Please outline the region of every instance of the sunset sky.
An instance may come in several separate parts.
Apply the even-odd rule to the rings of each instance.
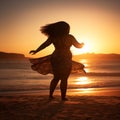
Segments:
[[[69,23],[71,27],[70,33],[74,35],[76,39],[80,42],[84,42],[85,44],[84,48],[83,49],[79,49],[71,48],[73,54],[79,54],[87,52],[93,53],[119,53],[120,55],[120,0],[0,0],[0,51],[9,52],[21,53],[31,57],[32,56],[28,54],[30,50],[35,49],[42,43],[47,39],[47,37],[40,33],[39,28],[40,30],[40,27],[46,24],[55,22],[60,21],[65,21]],[[52,44],[51,46],[45,49],[36,55],[34,57],[46,55],[52,53],[53,49],[53,48]]]

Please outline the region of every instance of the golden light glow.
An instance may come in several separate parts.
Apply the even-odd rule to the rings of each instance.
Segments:
[[[82,47],[84,48],[81,48],[81,53],[84,53],[91,52],[90,49],[90,45],[87,44],[89,43],[83,43],[86,44]]]
[[[92,83],[92,81],[87,78],[89,77],[79,77],[78,79],[77,77],[75,84],[86,85]]]
[[[86,53],[90,52],[89,47],[86,43],[83,48],[79,49],[75,48],[72,48],[72,51],[74,55],[78,55],[82,53]]]
[[[83,48],[79,49],[72,47],[71,49],[73,53],[73,55],[75,55],[83,53],[93,53],[91,52],[98,53],[120,53],[120,37],[119,30],[120,32],[119,21],[119,11],[118,9],[114,9],[114,5],[118,3],[113,1],[112,5],[111,2],[100,1],[93,4],[93,1],[86,3],[88,2],[82,1],[65,1],[57,1],[53,0],[53,2],[52,2],[48,0],[46,1],[48,2],[39,0],[38,2],[35,2],[27,0],[25,6],[22,1],[18,5],[17,1],[11,2],[11,4],[8,3],[10,2],[1,2],[5,4],[0,4],[2,8],[1,15],[0,17],[2,18],[0,24],[1,24],[0,35],[1,44],[0,45],[1,51],[8,52],[14,52],[26,54],[24,55],[28,57],[34,57],[29,54],[29,50],[35,49],[47,39],[43,34],[41,34],[39,30],[40,26],[51,23],[59,21],[65,21],[69,23],[70,25],[70,34],[74,35],[78,42],[82,42],[85,44]],[[53,47],[48,47],[48,49],[46,49],[35,55],[35,57],[51,54],[53,50]],[[99,2],[103,3],[99,5]]]
[[[83,36],[82,37],[81,36],[79,40],[79,37],[76,38],[79,43],[84,43],[84,44],[83,48],[77,49],[79,48],[71,47],[71,50],[74,55],[78,55],[84,53],[88,53],[92,52],[92,51],[91,47],[92,49],[90,42],[90,41],[87,37]]]

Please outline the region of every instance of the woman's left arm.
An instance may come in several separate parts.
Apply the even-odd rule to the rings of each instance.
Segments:
[[[73,37],[75,36],[70,35],[72,41],[72,45],[73,45],[77,48],[82,48],[84,45],[84,43],[80,43]]]

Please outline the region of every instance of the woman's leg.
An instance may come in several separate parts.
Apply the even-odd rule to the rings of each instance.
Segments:
[[[61,81],[60,85],[61,93],[61,99],[63,100],[67,100],[66,97],[67,87],[67,83],[70,72],[67,73],[61,76]]]
[[[50,84],[50,90],[49,97],[52,98],[53,98],[53,94],[56,87],[59,81],[59,77],[54,76],[54,77]]]
[[[70,74],[72,66],[72,64],[68,64],[70,65],[64,65],[65,70],[64,68],[63,73],[61,73],[60,77],[61,81],[60,85],[61,93],[61,99],[63,100],[67,100],[66,96],[67,88],[67,84],[68,78]],[[69,63],[69,62],[68,61],[68,63]]]
[[[67,87],[67,79],[61,79],[60,87],[61,91],[61,98],[62,100],[66,99],[66,95]]]

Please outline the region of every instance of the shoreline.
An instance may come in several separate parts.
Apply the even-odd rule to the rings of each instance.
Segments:
[[[102,88],[88,88],[72,89],[68,89],[67,91],[67,95],[70,96],[118,96],[119,98],[120,94],[119,95],[120,91],[120,88],[118,87],[106,87]],[[8,91],[0,92],[0,96],[16,95],[47,95],[49,94],[49,90],[25,90],[21,91]],[[56,89],[54,92],[54,95],[56,95],[60,96],[61,92],[60,94],[60,89]]]

